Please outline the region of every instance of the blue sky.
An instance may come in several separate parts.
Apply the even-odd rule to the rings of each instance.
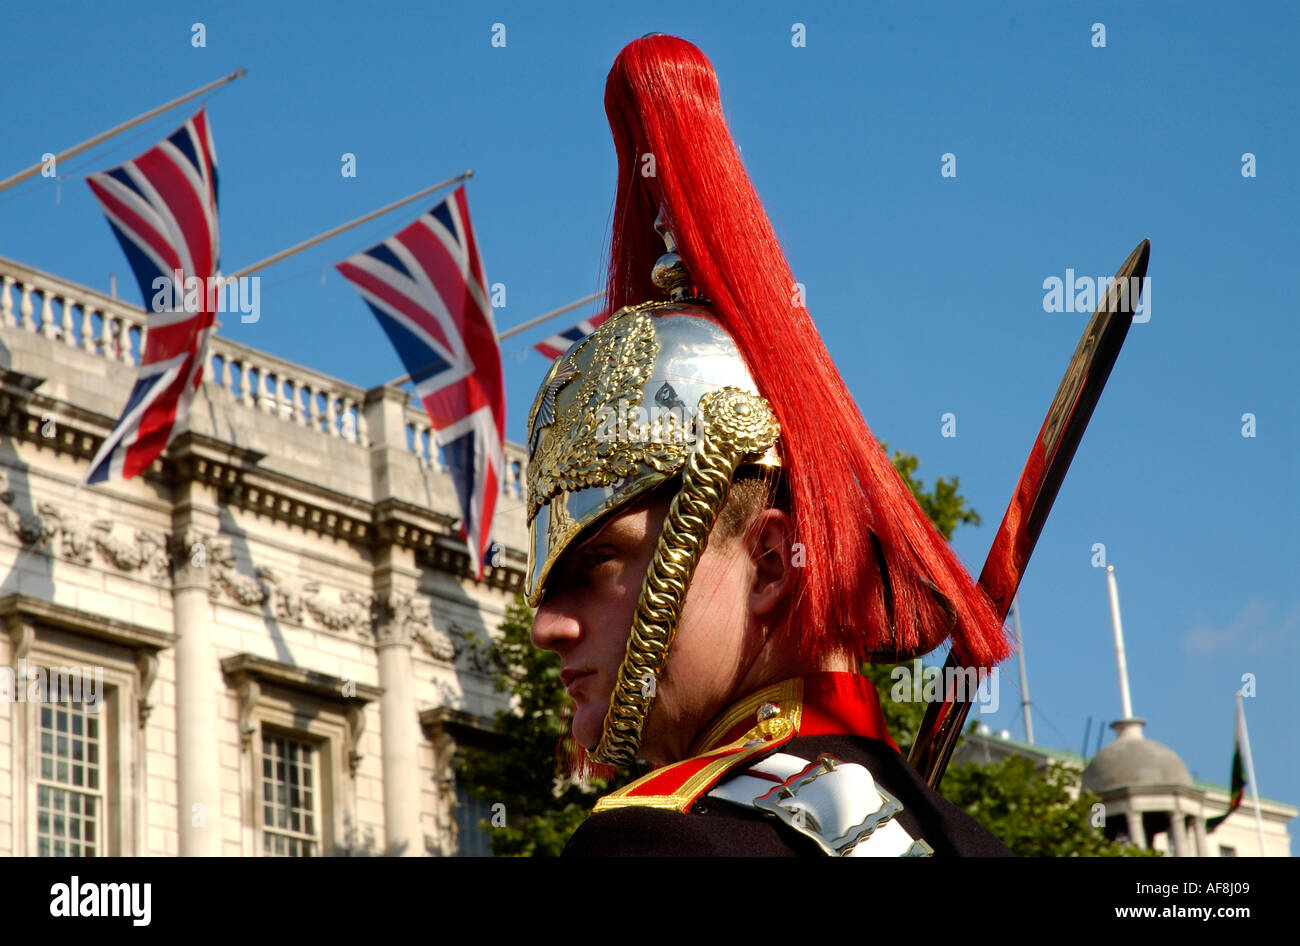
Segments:
[[[1044,279],[1112,273],[1142,237],[1152,239],[1150,321],[1133,327],[1030,565],[1020,592],[1037,741],[1079,750],[1086,723],[1120,716],[1103,569],[1091,566],[1098,541],[1118,574],[1135,711],[1200,777],[1226,783],[1232,753],[1233,693],[1247,672],[1258,678],[1247,712],[1262,794],[1300,805],[1300,754],[1288,689],[1300,674],[1296,393],[1298,201],[1296,174],[1300,15],[1293,4],[917,4],[739,3],[571,4],[565,14],[527,4],[104,4],[48,2],[6,12],[6,68],[0,177],[243,65],[250,75],[207,100],[220,165],[222,257],[227,272],[471,166],[470,204],[489,279],[508,289],[497,327],[507,328],[599,288],[616,168],[602,104],[605,73],[622,44],[652,30],[692,39],[715,62],[733,131],[825,339],[875,434],[921,459],[921,477],[956,476],[984,525],[958,529],[955,548],[977,573],[1087,314],[1044,312]],[[402,228],[436,198],[371,223],[264,272],[258,324],[225,318],[221,334],[366,387],[402,374],[401,364],[363,304],[331,265]],[[103,290],[114,272],[124,297],[135,299],[124,259],[82,178],[141,153],[192,113],[187,105],[60,167],[61,181],[36,180],[0,195],[0,254]],[[546,363],[528,347],[548,332],[541,328],[505,343],[509,437],[521,441],[528,403]],[[1013,664],[989,725],[1023,733]],[[357,178],[340,175],[342,153],[356,154]],[[956,414],[957,437],[941,437],[941,415]],[[956,178],[940,176],[942,154],[956,155]],[[1242,437],[1243,413],[1256,416],[1256,437]],[[1257,177],[1242,177],[1245,152],[1255,154]],[[792,24],[805,24],[806,46],[792,46]],[[1093,47],[1093,23],[1105,24],[1106,47]],[[506,46],[492,46],[493,23],[505,24]],[[196,22],[205,26],[206,47],[190,45]]]

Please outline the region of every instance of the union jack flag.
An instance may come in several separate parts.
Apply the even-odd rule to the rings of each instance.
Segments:
[[[119,421],[102,445],[80,485],[132,477],[147,469],[182,427],[201,379],[206,347],[215,319],[213,296],[208,290],[219,270],[217,163],[213,139],[203,109],[163,142],[126,164],[91,176],[86,180],[104,211],[136,277],[149,312],[139,374]],[[201,291],[194,291],[192,279],[200,280]],[[173,286],[179,273],[182,285]]]
[[[575,342],[589,335],[600,325],[609,318],[610,313],[604,312],[589,319],[583,320],[568,329],[550,336],[532,347],[548,359],[553,360],[559,357]]]
[[[501,358],[481,259],[469,215],[464,187],[459,187],[443,201],[394,236],[342,262],[335,267],[358,290],[395,347],[429,417],[455,483],[462,514],[461,531],[481,579],[491,540],[491,529],[503,467],[505,401]]]

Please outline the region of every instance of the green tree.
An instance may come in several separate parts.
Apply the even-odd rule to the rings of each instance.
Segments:
[[[954,477],[950,480],[943,477],[938,478],[932,491],[926,492],[923,481],[914,475],[920,461],[914,456],[896,450],[890,460],[926,515],[945,539],[951,540],[955,528],[960,524],[980,525],[982,521],[977,512],[967,505],[965,498],[958,493],[959,477]],[[888,455],[889,447],[882,440],[881,447]]]
[[[1092,810],[1100,798],[1083,789],[1072,799],[1070,789],[1078,783],[1078,771],[1056,762],[1040,773],[1030,758],[1013,755],[994,765],[956,764],[947,771],[942,787],[944,796],[974,817],[1019,856],[1084,856],[1088,857],[1159,856],[1134,846],[1110,842],[1092,824]]]

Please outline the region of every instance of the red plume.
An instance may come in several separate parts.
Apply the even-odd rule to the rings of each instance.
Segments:
[[[652,225],[661,202],[668,209],[680,250],[694,281],[736,343],[756,383],[772,405],[783,430],[779,444],[798,541],[805,545],[806,567],[799,570],[792,624],[806,653],[839,650],[889,660],[932,650],[951,634],[955,649],[968,665],[991,665],[1011,653],[1000,621],[951,548],[928,521],[864,421],[796,292],[791,270],[725,123],[714,69],[698,47],[678,38],[658,34],[631,42],[618,55],[607,79],[605,103],[620,164],[606,302],[612,309],[662,296],[649,281],[653,263],[665,250]],[[871,535],[875,534],[888,581],[883,581]]]

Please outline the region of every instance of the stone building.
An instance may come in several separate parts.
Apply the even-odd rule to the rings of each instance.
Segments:
[[[1053,763],[1061,763],[1078,773],[1080,786],[1098,795],[1105,808],[1105,834],[1109,839],[1157,850],[1169,856],[1291,856],[1291,840],[1287,824],[1300,813],[1295,806],[1261,797],[1264,848],[1261,852],[1253,799],[1247,790],[1240,808],[1212,832],[1206,831],[1206,820],[1227,812],[1231,795],[1229,787],[1192,777],[1181,758],[1170,748],[1143,736],[1141,719],[1123,719],[1111,724],[1117,737],[1089,760],[1075,753],[1014,741],[1006,732],[995,734],[982,727],[965,735],[953,754],[953,761],[992,765],[1014,754],[1031,758],[1040,771]]]
[[[458,505],[450,477],[440,468],[427,417],[396,387],[363,389],[216,336],[209,347],[205,378],[184,431],[146,474],[78,490],[77,483],[125,404],[142,346],[146,313],[133,305],[0,258],[0,670],[0,855],[224,855],[373,853],[446,854],[481,848],[475,804],[458,805],[450,761],[455,745],[483,732],[500,702],[468,642],[495,629],[523,579],[525,533],[520,496],[525,452],[511,443],[494,535],[503,548],[480,582],[457,535]]]

